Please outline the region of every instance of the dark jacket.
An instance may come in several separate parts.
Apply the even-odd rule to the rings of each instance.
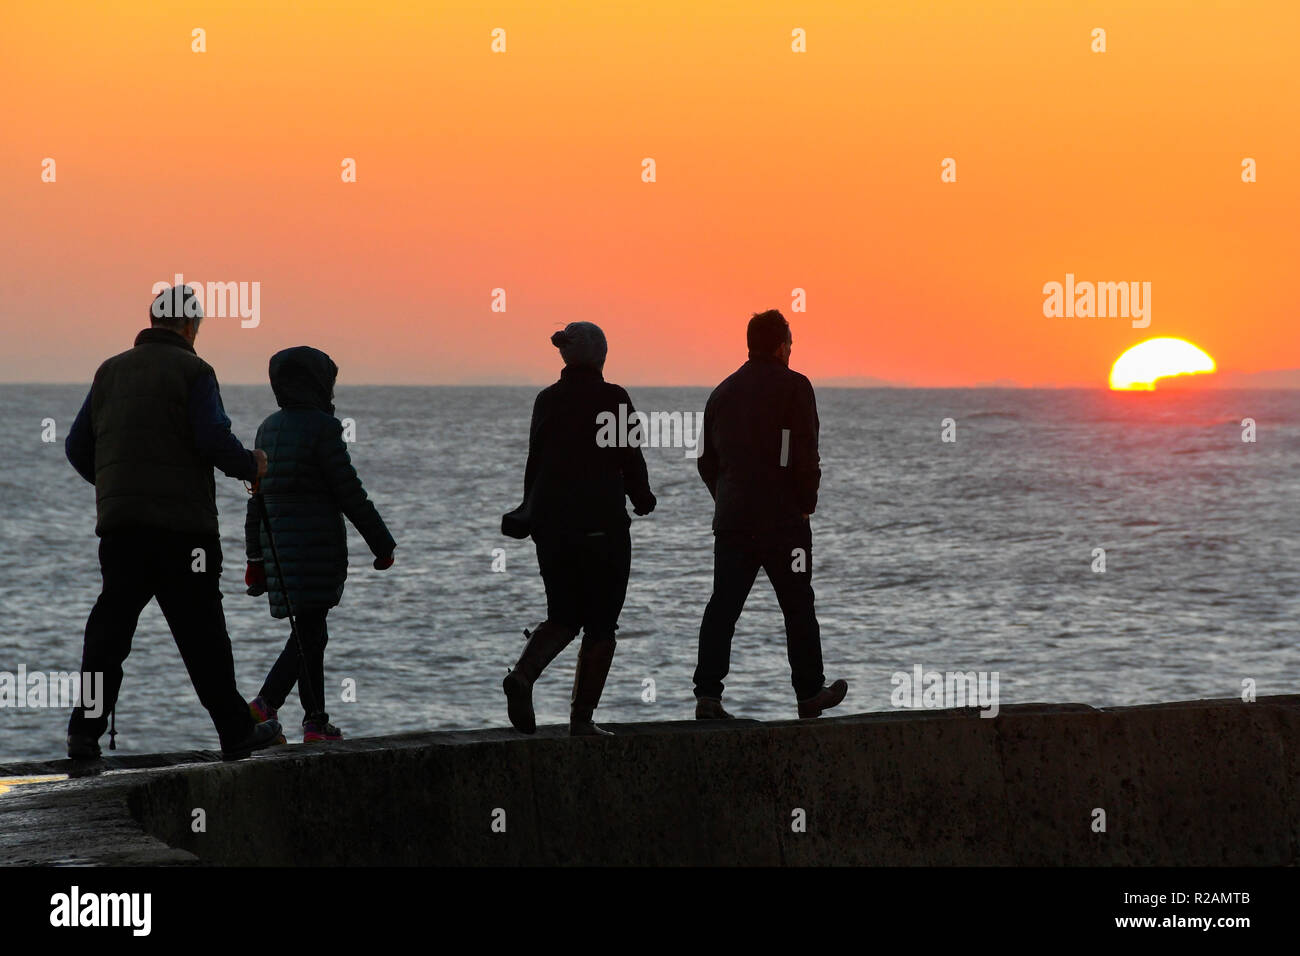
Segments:
[[[272,388],[281,410],[270,415],[257,430],[257,446],[268,454],[268,471],[260,483],[284,577],[295,611],[335,607],[341,598],[347,573],[348,553],[344,515],[354,524],[375,556],[388,557],[396,546],[352,465],[332,403],[337,367],[326,353],[305,346],[283,350],[272,357],[269,370]],[[245,525],[246,552],[251,561],[263,561],[272,615],[278,619],[288,616],[284,587],[272,557],[256,500],[250,500]]]
[[[146,527],[219,536],[213,466],[229,476],[250,481],[256,477],[256,460],[232,434],[213,370],[180,334],[161,328],[141,330],[133,348],[107,360],[98,368],[91,388],[66,438],[65,449],[68,459],[82,477],[96,485],[97,535],[127,528]]]
[[[773,357],[752,358],[715,388],[706,403],[701,454],[696,462],[698,470],[715,501],[714,531],[743,531],[753,533],[787,528],[802,523],[802,516],[815,512],[821,472],[818,448],[819,422],[813,388],[809,380]]]
[[[563,369],[559,381],[538,393],[532,413],[523,505],[503,521],[503,531],[513,518],[522,533],[542,531],[602,531],[628,527],[630,520],[624,505],[628,498],[639,515],[652,511],[656,502],[649,485],[646,464],[640,447],[601,446],[597,442],[598,416],[608,412],[618,419],[621,404],[628,419],[634,411],[629,394],[620,386],[605,381],[599,370],[570,366]]]

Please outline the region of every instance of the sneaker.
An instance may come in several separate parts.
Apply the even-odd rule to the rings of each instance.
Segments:
[[[67,739],[67,756],[73,760],[91,760],[100,758],[103,754],[96,738],[83,734],[68,734]]]
[[[569,736],[573,737],[584,736],[614,736],[614,734],[601,728],[592,721],[582,721],[578,722],[571,722],[569,726]]]
[[[339,728],[327,721],[308,720],[303,722],[303,743],[343,740],[343,736]]]
[[[713,720],[734,719],[734,716],[725,710],[720,699],[702,697],[697,699],[695,716],[697,720]]]
[[[258,696],[249,702],[249,710],[255,722],[261,724],[278,718],[278,710],[268,706],[262,697]],[[275,742],[278,745],[283,745],[288,742],[282,733]]]
[[[821,715],[823,711],[836,706],[843,701],[847,693],[848,685],[845,680],[837,680],[828,686],[824,686],[815,694],[798,702],[798,714],[801,719],[815,718]]]
[[[275,745],[284,740],[280,723],[276,720],[272,719],[256,725],[252,733],[244,740],[235,745],[222,748],[222,756],[224,760],[236,760],[248,756],[252,751]]]

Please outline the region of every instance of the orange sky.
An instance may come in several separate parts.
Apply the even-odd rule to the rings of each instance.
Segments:
[[[0,5],[0,335],[0,381],[84,381],[144,325],[152,284],[171,279],[261,282],[260,325],[209,318],[198,345],[224,382],[262,381],[271,351],[311,343],[336,357],[343,382],[546,382],[560,366],[548,334],[575,318],[601,323],[612,343],[606,376],[630,384],[713,383],[744,360],[743,326],[751,310],[782,307],[795,328],[794,366],[816,379],[866,375],[921,385],[967,385],[994,380],[1103,386],[1115,356],[1144,337],[1174,334],[1203,346],[1226,372],[1300,366],[1300,331],[1293,294],[1300,211],[1300,70],[1295,65],[1300,6],[1292,2],[938,3],[608,2],[531,4],[219,2]],[[1122,318],[1044,318],[1042,285],[1070,272],[1081,280],[1152,282],[1153,324],[1141,331]],[[1256,158],[1259,182],[1241,183],[1241,158]],[[357,159],[358,182],[340,181],[342,158]],[[1107,30],[1107,53],[1090,52],[1092,28]],[[957,183],[940,182],[942,158],[957,160]],[[807,313],[791,312],[792,288],[807,289]],[[191,53],[192,28],[206,29],[207,53]],[[807,30],[807,53],[790,52],[793,28]],[[506,29],[507,53],[490,51],[492,28]],[[658,182],[641,182],[642,158],[656,159]],[[491,289],[506,289],[507,312],[491,312]],[[43,158],[55,158],[57,182],[41,182]]]

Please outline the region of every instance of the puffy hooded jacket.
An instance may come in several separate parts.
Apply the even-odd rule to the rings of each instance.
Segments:
[[[367,494],[353,466],[342,435],[342,423],[334,416],[333,391],[338,369],[327,353],[303,345],[275,353],[269,363],[270,382],[280,410],[269,416],[258,429],[255,445],[268,455],[268,471],[260,482],[281,566],[277,571],[256,500],[250,500],[244,529],[249,560],[264,561],[272,617],[287,617],[286,586],[296,614],[301,609],[335,607],[341,599],[349,563],[344,515],[354,524],[375,556],[391,556],[396,544]]]

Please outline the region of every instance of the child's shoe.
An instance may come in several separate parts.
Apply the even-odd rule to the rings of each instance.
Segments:
[[[258,696],[249,702],[249,710],[256,724],[260,724],[277,718],[279,710],[268,706],[262,697]],[[288,743],[286,739],[282,733],[274,743],[281,745]]]
[[[260,695],[249,702],[249,707],[250,711],[256,723],[262,723],[270,719],[277,719],[278,715],[278,710],[269,706]]]
[[[327,721],[313,720],[305,720],[302,725],[304,733],[303,743],[343,740],[343,736],[339,728]]]

